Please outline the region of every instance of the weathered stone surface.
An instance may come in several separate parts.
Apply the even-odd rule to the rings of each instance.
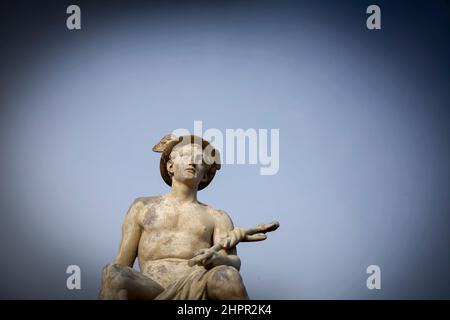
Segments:
[[[128,209],[122,229],[122,237],[118,254],[115,260],[104,268],[102,274],[102,287],[99,299],[248,299],[247,291],[239,272],[241,263],[236,251],[236,245],[242,241],[260,241],[266,239],[265,233],[279,228],[278,222],[249,229],[234,228],[232,221],[225,211],[213,208],[197,200],[197,191],[209,185],[221,165],[210,161],[220,154],[209,147],[207,157],[204,152],[210,144],[198,137],[189,136],[178,138],[168,134],[152,149],[157,152],[161,152],[160,170],[163,178],[171,187],[171,191],[165,195],[137,198]],[[137,257],[139,261],[140,273],[132,268]]]
[[[102,269],[102,288],[98,298],[105,300],[122,300],[145,299],[152,300],[165,289],[158,284],[158,283],[129,267],[116,264],[109,264]]]

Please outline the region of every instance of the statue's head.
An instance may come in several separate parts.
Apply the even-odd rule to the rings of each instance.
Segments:
[[[160,168],[161,175],[164,181],[171,187],[173,178],[178,181],[201,190],[208,186],[213,179],[217,170],[220,170],[220,155],[218,150],[216,149],[207,141],[198,136],[192,135],[178,137],[169,134],[164,137],[153,147],[153,151],[161,153]]]

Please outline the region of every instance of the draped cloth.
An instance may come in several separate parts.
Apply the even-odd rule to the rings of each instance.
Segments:
[[[192,271],[187,275],[181,278],[168,286],[165,290],[155,297],[155,300],[207,300],[207,295],[206,288],[208,276],[207,275],[208,270],[207,270],[202,266],[194,266]]]

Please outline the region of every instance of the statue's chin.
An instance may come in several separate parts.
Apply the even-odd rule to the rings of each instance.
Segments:
[[[198,184],[199,186],[200,181],[196,179],[193,175],[189,176],[185,176],[177,178],[172,178],[178,182],[188,186],[191,188],[195,188],[198,189]]]

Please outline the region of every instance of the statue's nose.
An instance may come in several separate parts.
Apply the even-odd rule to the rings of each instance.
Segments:
[[[189,157],[187,160],[187,166],[190,167],[195,168],[196,166],[195,158],[193,157]]]
[[[189,164],[191,164],[195,166],[199,164],[200,162],[201,164],[202,159],[201,155],[192,155],[189,160]]]

